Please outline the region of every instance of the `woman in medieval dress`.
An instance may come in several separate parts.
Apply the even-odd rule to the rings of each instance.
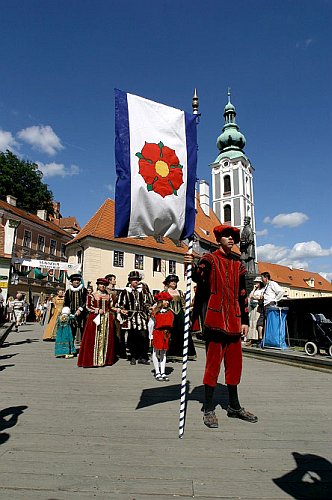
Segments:
[[[87,296],[87,305],[88,317],[84,328],[83,335],[78,358],[78,366],[86,368],[93,367],[112,366],[116,361],[114,345],[115,336],[114,321],[114,316],[112,313],[121,311],[114,306],[112,296],[107,293],[106,288],[108,281],[104,278],[97,278],[97,291]]]
[[[54,341],[56,336],[57,330],[57,321],[62,311],[64,303],[64,291],[61,289],[59,289],[56,296],[52,298],[52,314],[49,321],[46,325],[44,331],[43,337],[43,341]]]

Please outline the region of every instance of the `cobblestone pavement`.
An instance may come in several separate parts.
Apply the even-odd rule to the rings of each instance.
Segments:
[[[224,385],[218,385],[216,398],[219,429],[208,429],[203,425],[201,409],[203,398],[202,376],[204,363],[204,349],[198,349],[198,361],[189,363],[188,372],[189,393],[185,434],[183,439],[178,439],[178,424],[181,364],[168,364],[170,382],[156,382],[152,376],[152,367],[141,365],[131,366],[123,359],[111,367],[92,369],[77,368],[75,359],[56,359],[53,354],[54,344],[41,341],[42,333],[40,325],[28,324],[19,333],[11,332],[0,351],[1,402],[0,409],[0,498],[5,500],[20,499],[38,500],[87,499],[169,499],[173,498],[228,499],[331,499],[332,465],[331,427],[332,419],[332,403],[331,396],[332,374],[269,362],[268,360],[245,357],[243,378],[239,391],[242,404],[260,417],[256,425],[226,417],[227,391]]]

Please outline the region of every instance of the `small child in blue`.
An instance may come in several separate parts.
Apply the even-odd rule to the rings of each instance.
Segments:
[[[57,320],[57,330],[55,342],[55,356],[58,357],[72,358],[76,353],[76,349],[74,345],[71,324],[74,318],[70,313],[70,307],[64,307],[61,312],[61,314]]]

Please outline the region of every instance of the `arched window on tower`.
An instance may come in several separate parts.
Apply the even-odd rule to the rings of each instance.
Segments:
[[[231,223],[231,206],[229,205],[225,205],[224,208],[224,223]]]
[[[224,178],[224,195],[227,195],[231,193],[231,180],[229,175],[225,175]]]
[[[249,180],[247,176],[245,178],[246,185],[245,190],[246,190],[246,194],[247,198],[251,199],[250,198],[250,194],[249,190],[250,192],[249,185]]]

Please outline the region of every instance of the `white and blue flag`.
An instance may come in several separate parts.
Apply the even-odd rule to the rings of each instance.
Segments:
[[[189,238],[194,234],[195,214],[195,191],[197,156],[197,145],[196,116],[177,109],[115,89],[115,152],[117,177],[115,195],[115,237],[159,236],[166,236],[177,240]]]

